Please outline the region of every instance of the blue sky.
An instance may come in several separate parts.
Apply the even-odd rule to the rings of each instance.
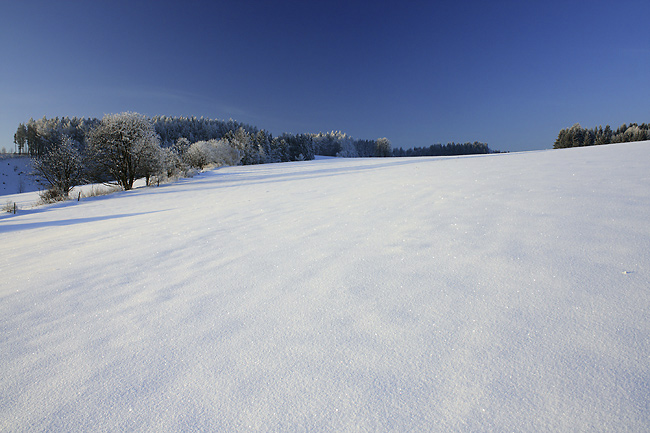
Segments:
[[[239,120],[277,134],[341,130],[357,138],[388,137],[395,147],[427,146],[435,143],[483,141],[495,149],[514,151],[550,148],[560,129],[578,122],[585,127],[650,122],[650,3],[646,1],[413,1],[409,2],[325,1],[58,1],[0,0],[0,147],[13,148],[13,135],[18,124],[32,118],[63,116],[100,117],[107,113],[134,111],[149,115],[193,116]]]

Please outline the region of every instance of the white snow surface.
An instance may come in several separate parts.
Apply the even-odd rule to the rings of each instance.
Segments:
[[[176,183],[0,215],[0,431],[279,431],[640,432],[650,431],[650,141],[618,145],[456,158],[326,159],[306,162],[220,168]]]
[[[0,199],[4,200],[0,204],[4,205],[6,197],[2,196],[17,194],[33,191],[38,191],[39,187],[34,178],[28,174],[32,172],[31,164],[31,160],[28,156],[0,155]]]

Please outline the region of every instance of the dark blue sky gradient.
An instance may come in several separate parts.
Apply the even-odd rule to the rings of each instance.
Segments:
[[[435,143],[482,141],[496,149],[512,151],[551,148],[559,130],[578,122],[587,127],[609,124],[616,127],[625,122],[650,122],[650,1],[396,1],[182,1],[26,1],[0,0],[0,147],[13,148],[13,134],[18,124],[31,118],[62,116],[101,117],[106,113],[135,111],[148,115],[196,116],[243,121],[276,134],[341,130],[357,138],[388,137],[395,147],[427,146]]]

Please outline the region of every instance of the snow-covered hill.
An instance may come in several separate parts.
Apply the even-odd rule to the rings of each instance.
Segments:
[[[39,189],[33,177],[28,174],[31,172],[30,159],[28,156],[6,156],[2,155],[0,158],[0,199],[3,199],[5,195],[17,194],[26,192],[35,191]]]
[[[0,390],[0,431],[519,431],[646,432],[650,426],[650,142],[477,157],[397,159],[332,159],[295,163],[223,168],[172,184],[0,215]]]

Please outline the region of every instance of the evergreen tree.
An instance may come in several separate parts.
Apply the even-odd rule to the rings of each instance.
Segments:
[[[17,146],[16,153],[22,154],[25,148],[27,141],[27,129],[24,124],[20,123],[14,136],[14,142]]]
[[[392,149],[390,141],[387,138],[383,137],[385,138],[381,138],[377,139],[376,144],[376,151],[374,156],[381,157],[387,157],[391,155],[392,153]]]

